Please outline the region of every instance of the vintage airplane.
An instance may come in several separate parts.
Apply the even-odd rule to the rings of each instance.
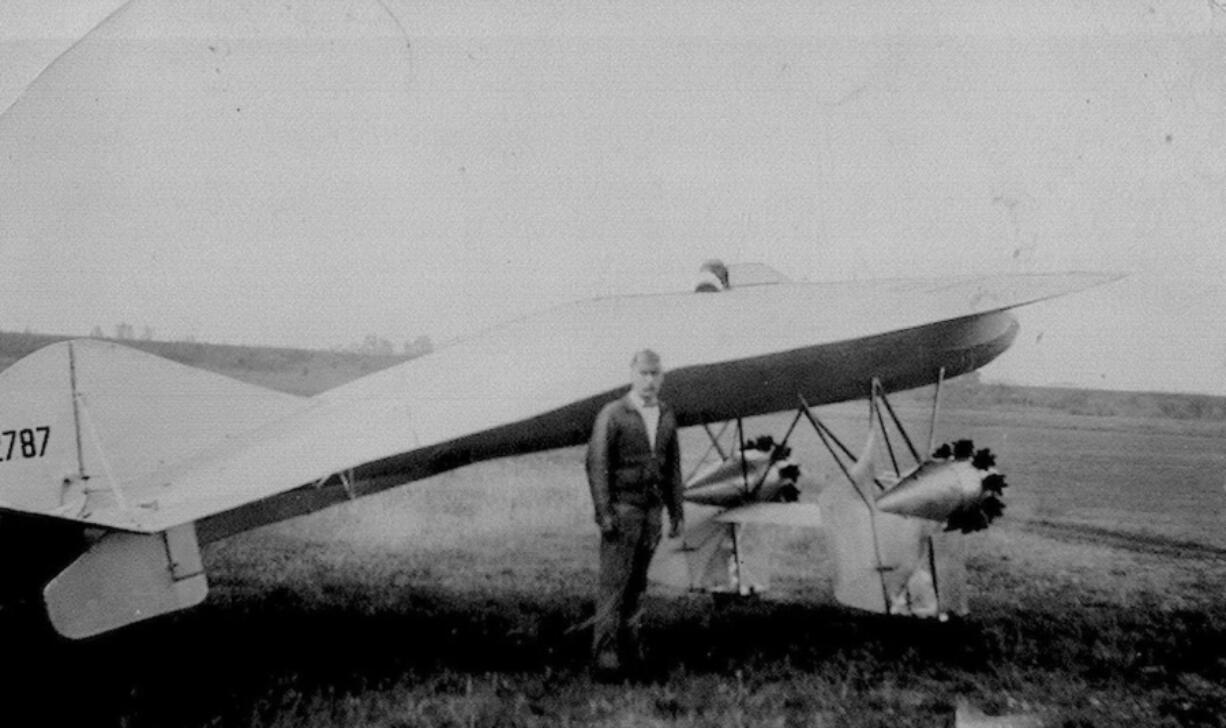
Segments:
[[[270,391],[104,341],[74,340],[41,348],[0,374],[0,531],[9,565],[0,582],[10,591],[39,587],[51,622],[61,634],[78,639],[198,604],[209,589],[199,544],[486,459],[583,443],[599,406],[623,391],[629,353],[647,346],[662,352],[669,370],[667,394],[682,427],[829,403],[926,385],[982,367],[1010,346],[1019,328],[1009,309],[1111,281],[1103,274],[998,275],[831,283],[792,283],[762,267],[733,267],[720,292],[610,297],[572,303],[522,318],[308,399]],[[845,522],[831,545],[857,567],[836,585],[836,594],[849,604],[880,611],[920,612],[889,607],[917,592],[915,561],[937,553],[927,541],[938,521],[887,514],[865,498],[868,456],[846,472],[861,489],[832,491],[818,507],[826,527]],[[905,542],[910,567],[893,569],[882,562],[893,537]],[[918,456],[919,467],[940,470],[936,479],[900,473],[902,481],[949,479],[940,464]],[[905,523],[905,534],[876,527],[891,517]],[[741,502],[739,517],[747,521],[756,503]],[[926,578],[941,578],[939,565]]]

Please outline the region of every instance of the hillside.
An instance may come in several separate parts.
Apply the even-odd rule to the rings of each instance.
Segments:
[[[948,382],[942,391],[942,408],[973,411],[1005,411],[1038,410],[1075,415],[1137,419],[1160,418],[1181,420],[1226,421],[1226,396],[1156,392],[1135,392],[1048,386],[1028,386],[978,382],[973,376],[954,379]],[[911,400],[930,402],[931,391],[926,388],[909,393]]]
[[[246,382],[301,395],[312,395],[404,361],[410,357],[394,355],[373,355],[350,352],[144,340],[125,340],[116,342],[185,364],[215,372]],[[1079,415],[1141,419],[1154,418],[1226,422],[1226,396],[1147,392],[1135,392],[979,383],[977,377],[969,376],[947,381],[942,394],[942,408],[972,411],[1008,411],[1037,410]],[[73,337],[26,333],[0,332],[0,371],[22,357],[46,345]],[[927,387],[904,396],[917,403],[930,401],[931,391]]]

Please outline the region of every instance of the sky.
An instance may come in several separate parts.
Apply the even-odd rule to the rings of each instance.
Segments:
[[[1127,273],[1120,283],[1018,311],[1023,329],[1014,348],[984,370],[986,380],[1226,394],[1226,10],[1214,2],[666,3],[493,2],[153,0],[7,0],[0,10],[0,182],[0,329],[83,335],[124,322],[166,338],[328,348],[376,334],[399,344],[424,334],[439,342],[578,297],[689,288],[705,258],[765,262],[796,278],[815,281],[1016,271],[1094,270]]]

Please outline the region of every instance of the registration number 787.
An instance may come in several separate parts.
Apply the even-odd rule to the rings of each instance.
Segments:
[[[26,459],[44,457],[50,433],[50,426],[40,426],[33,428],[26,428],[18,430],[6,430],[0,431],[0,461],[6,461],[22,458]]]

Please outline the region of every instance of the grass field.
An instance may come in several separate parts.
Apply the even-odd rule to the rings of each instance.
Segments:
[[[1050,726],[1226,726],[1226,515],[1226,427],[1218,420],[1088,415],[1021,406],[1002,411],[951,407],[943,416],[938,440],[967,436],[997,452],[1009,482],[1006,518],[973,539],[971,616],[956,623],[932,624],[862,615],[834,604],[822,545],[799,530],[762,536],[778,554],[773,593],[756,602],[718,605],[704,597],[656,587],[649,594],[646,632],[655,673],[643,682],[621,685],[594,684],[586,673],[587,633],[577,627],[589,616],[595,579],[595,539],[578,448],[483,463],[208,546],[211,598],[199,608],[80,643],[61,641],[11,613],[0,613],[1,684],[11,725],[44,723],[143,726],[641,726],[951,726],[959,700],[991,713],[1033,713]],[[836,473],[806,429],[793,442],[814,490]],[[863,404],[824,408],[823,417],[852,443],[862,438]],[[782,433],[790,418],[780,415],[750,420],[747,431]],[[907,404],[903,414],[926,441],[926,410]],[[701,432],[685,432],[682,448],[690,461],[703,451]]]

